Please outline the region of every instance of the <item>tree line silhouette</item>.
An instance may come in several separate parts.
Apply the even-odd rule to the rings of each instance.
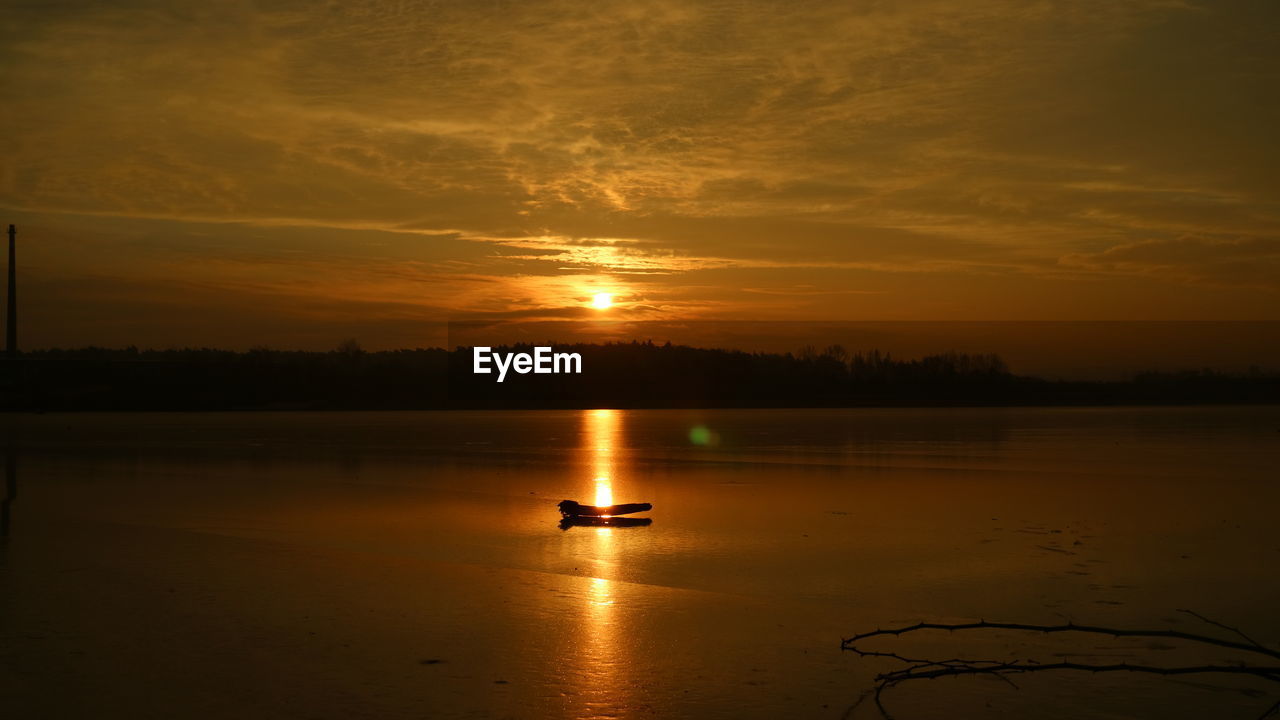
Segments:
[[[89,348],[34,351],[3,364],[0,410],[441,409],[456,408],[831,407],[892,406],[1267,403],[1280,402],[1280,375],[1269,373],[1228,374],[1205,370],[1171,373],[1146,373],[1129,380],[1110,382],[1054,381],[1015,375],[997,355],[949,352],[902,360],[876,350],[852,353],[837,344],[819,350],[809,345],[794,353],[761,353],[646,342],[553,345],[557,352],[578,352],[584,357],[582,374],[510,375],[500,384],[493,375],[473,375],[471,348],[365,351],[354,341],[344,341],[336,350],[317,352],[256,348],[243,352],[203,348],[158,350]],[[533,344],[493,347],[494,352],[533,352]]]

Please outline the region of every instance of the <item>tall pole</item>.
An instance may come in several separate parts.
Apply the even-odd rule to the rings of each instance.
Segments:
[[[7,451],[5,460],[6,492],[3,501],[0,501],[0,539],[7,538],[10,532],[11,518],[11,506],[16,499],[17,493],[17,468],[15,452],[11,444]]]
[[[17,338],[16,283],[16,230],[14,225],[10,224],[8,228],[8,282],[6,340],[6,354],[10,357],[16,357],[18,353]]]

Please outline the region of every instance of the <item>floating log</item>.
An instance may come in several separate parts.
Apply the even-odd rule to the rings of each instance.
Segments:
[[[619,517],[573,516],[567,516],[562,518],[559,524],[560,529],[567,530],[572,527],[638,527],[647,526],[652,523],[651,518]]]
[[[584,505],[572,500],[563,500],[558,505],[560,512],[567,517],[599,517],[625,515],[652,510],[652,505],[648,503],[633,503],[604,506]]]

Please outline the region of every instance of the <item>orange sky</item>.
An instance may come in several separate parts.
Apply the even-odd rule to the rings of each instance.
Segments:
[[[827,320],[1279,320],[1280,279],[1280,100],[1279,5],[1267,2],[1153,0],[1045,3],[1004,0],[887,3],[481,2],[222,3],[65,1],[18,3],[3,21],[0,220],[19,225],[23,346],[196,345],[328,348],[349,336],[372,348],[433,344],[431,323],[453,319],[523,322],[601,317],[662,322],[720,319]],[[597,292],[616,294],[609,311],[588,307]]]

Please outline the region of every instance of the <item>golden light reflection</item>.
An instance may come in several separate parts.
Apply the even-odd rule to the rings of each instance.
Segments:
[[[607,606],[611,606],[613,602],[610,591],[610,581],[604,578],[592,578],[591,593],[591,604],[597,608]],[[610,528],[599,528],[597,529],[606,531]]]
[[[585,444],[589,453],[589,459],[594,486],[592,495],[596,505],[607,505],[613,503],[612,485],[615,468],[618,440],[620,432],[618,411],[610,409],[595,409],[587,412],[585,418]]]
[[[594,504],[598,507],[613,505],[613,500],[611,482],[607,477],[600,477],[595,480]]]
[[[583,703],[575,715],[582,718],[616,717],[626,700],[623,695],[629,682],[621,674],[627,663],[625,646],[620,642],[621,634],[618,630],[616,587],[613,577],[618,551],[614,527],[597,527],[593,536],[595,567],[585,599],[584,618],[588,636],[583,660],[587,663],[581,676],[588,679],[588,686],[578,689]],[[583,449],[596,506],[614,504],[613,483],[617,477],[621,444],[621,413],[615,410],[602,409],[585,412]]]

